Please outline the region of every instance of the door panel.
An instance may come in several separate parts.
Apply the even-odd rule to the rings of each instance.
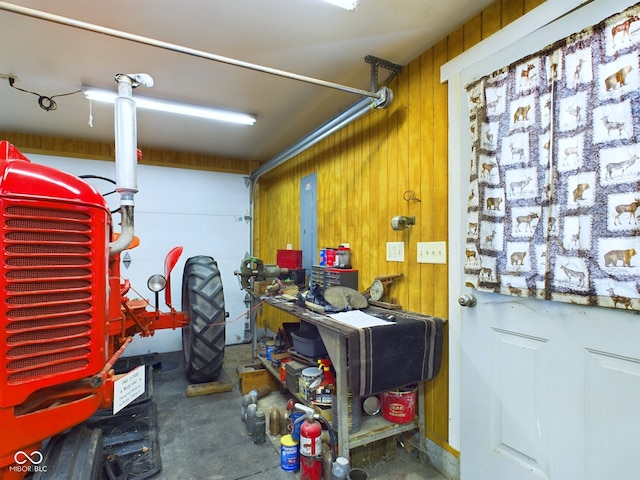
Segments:
[[[462,321],[461,354],[461,479],[533,479],[546,478],[549,462],[545,436],[540,429],[549,422],[546,401],[548,390],[546,380],[552,348],[542,329],[533,328],[520,308],[504,296],[482,292],[474,292],[478,302],[476,307],[465,309]]]
[[[533,471],[543,472],[540,438],[541,399],[537,396],[537,386],[544,370],[543,365],[546,353],[544,349],[546,340],[503,330],[494,329],[492,333],[495,353],[493,370],[495,374],[493,381],[496,386],[496,395],[492,397],[494,416],[494,435],[493,444],[497,452],[506,457],[510,457],[513,462],[522,464]]]
[[[477,291],[465,286],[463,275],[467,226],[466,203],[469,193],[470,132],[465,85],[551,43],[628,7],[632,3],[618,0],[595,0],[587,5],[538,30],[513,45],[495,45],[490,53],[475,55],[482,60],[449,79],[450,165],[450,306],[451,395],[459,404],[452,403],[452,418],[459,411],[459,424],[451,423],[450,436],[454,444],[459,439],[461,480],[568,480],[635,479],[640,471],[640,455],[636,452],[640,439],[640,318],[635,312],[515,297]],[[476,296],[476,307],[463,307],[457,304],[459,295]]]
[[[640,471],[640,460],[637,449],[640,433],[640,418],[638,411],[640,396],[640,363],[638,359],[625,357],[605,352],[587,350],[585,354],[586,366],[586,411],[589,427],[586,431],[585,460],[586,480],[593,480],[607,478],[628,478]],[[611,461],[614,459],[625,459],[622,461]]]

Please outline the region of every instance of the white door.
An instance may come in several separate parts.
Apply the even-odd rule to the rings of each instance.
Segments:
[[[487,60],[471,66],[449,79],[450,155],[450,258],[451,280],[450,290],[451,372],[452,444],[460,449],[461,479],[466,480],[522,480],[546,478],[560,480],[637,479],[640,474],[640,317],[635,313],[596,307],[588,307],[479,292],[464,286],[463,274],[469,170],[469,128],[464,85],[554,41],[623,9],[631,3],[607,0],[597,1],[526,37],[515,46],[497,51]],[[461,307],[457,302],[460,295],[473,295],[477,302],[475,306]]]
[[[640,471],[640,460],[637,449],[640,432],[640,324],[636,315],[590,309],[550,302],[530,300],[513,301],[508,297],[495,294],[475,293],[478,304],[461,312],[461,476],[463,480],[570,479],[636,479]]]

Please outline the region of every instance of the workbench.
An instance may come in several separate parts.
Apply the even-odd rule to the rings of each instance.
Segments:
[[[357,394],[367,393],[367,386],[348,376],[354,376],[354,354],[357,335],[361,330],[341,323],[326,314],[312,311],[296,303],[277,297],[269,297],[264,302],[269,305],[317,327],[336,373],[336,398],[340,412],[347,412],[349,392]],[[373,416],[363,414],[361,418],[361,427],[359,431],[349,434],[348,415],[341,415],[337,420],[338,455],[349,458],[350,449],[416,429],[420,432],[421,451],[424,451],[424,422],[422,418],[425,406],[424,401],[424,387],[422,381],[417,381],[418,402],[415,418],[411,422],[398,424],[387,421],[380,414]],[[435,350],[426,354],[435,358],[434,364],[428,374],[429,379],[437,374],[440,367],[442,348],[442,319],[401,311],[393,311],[371,306],[366,309],[366,313],[384,319],[391,318],[408,322],[427,322],[435,328],[433,337],[441,343],[430,346]],[[390,386],[387,390],[403,386],[406,383],[396,384],[385,383]],[[414,344],[424,343],[424,338],[412,338]],[[403,365],[391,365],[397,372],[402,369]],[[423,363],[428,363],[421,359],[417,359]],[[423,347],[428,350],[429,344]]]

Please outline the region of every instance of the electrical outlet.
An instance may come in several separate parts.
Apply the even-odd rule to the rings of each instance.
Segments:
[[[404,262],[404,242],[387,242],[386,247],[386,260],[389,261]]]
[[[442,241],[436,242],[417,242],[417,259],[418,263],[446,264],[446,242]]]

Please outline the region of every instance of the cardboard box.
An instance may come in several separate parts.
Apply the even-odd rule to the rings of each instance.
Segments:
[[[295,360],[288,362],[285,364],[286,382],[285,382],[287,387],[291,392],[298,393],[299,391],[299,376],[303,370],[309,366],[309,365],[303,363]]]
[[[237,367],[237,372],[239,379],[239,388],[242,395],[244,395],[250,391],[259,387],[267,385],[274,391],[278,391],[280,387],[280,382],[268,371],[264,365],[259,363],[250,365]]]

